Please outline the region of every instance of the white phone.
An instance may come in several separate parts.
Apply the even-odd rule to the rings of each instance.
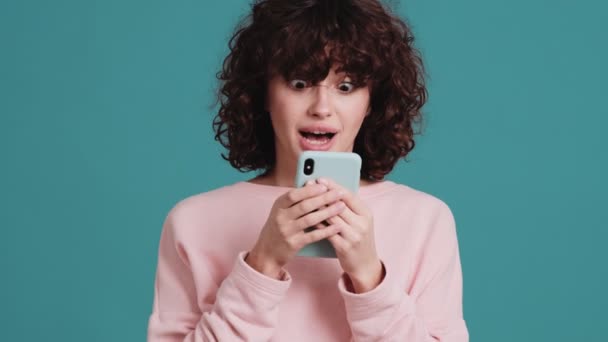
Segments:
[[[362,160],[358,154],[349,152],[303,151],[299,157],[295,179],[295,187],[302,187],[309,180],[315,180],[322,177],[330,179],[346,188],[353,193],[357,193],[359,188],[361,164]],[[337,258],[334,248],[327,239],[326,239],[307,245],[300,250],[297,255],[302,256],[333,258]],[[315,228],[310,227],[308,231]]]

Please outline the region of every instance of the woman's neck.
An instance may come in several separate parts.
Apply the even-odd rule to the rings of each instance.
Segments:
[[[279,173],[272,170],[266,173],[249,180],[248,182],[256,184],[273,186],[286,187],[294,187],[294,182],[293,175],[283,175]],[[373,184],[378,182],[361,179],[360,182],[360,187]]]
[[[294,181],[293,176],[289,177],[286,175],[278,172],[274,169],[264,174],[258,176],[248,181],[257,184],[273,186],[288,187],[294,187]]]

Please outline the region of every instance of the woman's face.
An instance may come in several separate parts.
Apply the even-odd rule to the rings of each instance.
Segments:
[[[275,76],[269,81],[268,88],[267,109],[270,113],[275,136],[275,142],[278,165],[282,159],[295,160],[303,150],[311,150],[345,152],[352,152],[355,139],[363,121],[369,110],[370,102],[370,93],[369,86],[355,88],[350,78],[344,73],[336,74],[333,67],[326,78],[317,84],[308,84],[304,77],[286,80],[279,76]]]

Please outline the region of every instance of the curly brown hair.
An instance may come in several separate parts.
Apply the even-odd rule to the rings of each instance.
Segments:
[[[220,108],[213,121],[215,137],[228,151],[228,156],[222,154],[223,158],[241,172],[256,170],[271,171],[275,164],[274,134],[269,114],[264,110],[268,82],[275,72],[289,80],[295,75],[308,75],[308,81],[315,83],[325,79],[333,65],[338,66],[337,72],[343,71],[360,84],[370,81],[371,114],[366,117],[355,140],[354,149],[362,158],[361,179],[382,180],[393,168],[399,159],[406,156],[415,146],[413,125],[422,121],[421,109],[427,98],[422,60],[419,51],[413,46],[414,38],[408,25],[376,0],[259,0],[254,2],[251,14],[241,21],[229,42],[230,51],[217,75],[221,85],[217,95]]]

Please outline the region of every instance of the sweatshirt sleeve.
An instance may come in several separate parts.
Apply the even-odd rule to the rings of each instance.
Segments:
[[[191,342],[214,341],[266,341],[271,339],[278,319],[279,304],[284,297],[291,283],[290,275],[285,272],[282,280],[273,279],[258,272],[249,266],[244,260],[246,252],[240,252],[229,275],[218,286],[210,276],[195,282],[187,255],[177,235],[171,212],[164,223],[159,246],[158,263],[156,273],[153,308],[148,324],[148,342],[169,342],[186,341]]]
[[[462,274],[454,218],[449,208],[443,203],[443,207],[425,242],[417,267],[413,286],[409,292],[399,286],[393,268],[400,265],[385,265],[386,276],[375,289],[365,293],[357,294],[348,291],[343,274],[337,285],[344,299],[347,316],[352,332],[352,341],[401,341],[424,342],[438,341],[445,342],[467,342],[469,337],[462,311]]]

